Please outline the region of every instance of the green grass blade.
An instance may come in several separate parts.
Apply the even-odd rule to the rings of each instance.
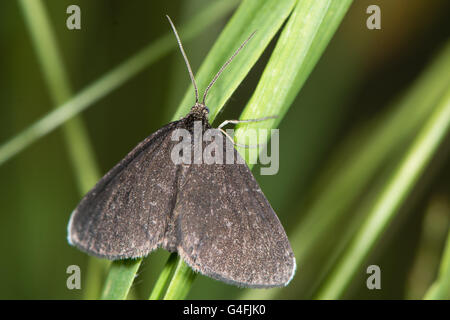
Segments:
[[[197,274],[193,272],[191,268],[186,264],[183,261],[178,255],[177,257],[176,270],[169,284],[166,292],[163,299],[166,300],[180,300],[185,298],[189,292],[193,282],[195,279]]]
[[[102,294],[101,299],[106,300],[122,300],[126,299],[137,272],[142,261],[142,259],[130,259],[126,260],[121,260],[112,262],[103,290]]]
[[[246,143],[238,138],[242,136],[242,131],[250,128],[277,127],[314,67],[343,18],[353,0],[338,1],[324,0],[309,0],[298,2],[279,40],[259,83],[252,97],[241,116],[241,119],[252,119],[275,115],[276,119],[240,125],[236,132],[237,142]]]
[[[20,2],[33,42],[52,100],[55,107],[70,99],[72,92],[67,71],[64,64],[56,42],[55,36],[49,23],[46,11],[41,1],[20,0]],[[76,175],[80,192],[84,194],[88,190],[95,184],[99,177],[99,173],[93,151],[85,126],[80,118],[75,118],[65,124],[64,128],[64,132],[66,143]]]
[[[446,244],[449,240],[450,213],[450,198],[444,193],[442,194],[433,194],[427,202],[421,223],[420,236],[414,256],[414,260],[409,269],[404,291],[406,300],[426,299],[432,287],[438,287],[434,284],[440,283],[441,273],[445,275],[445,261],[449,258],[445,256]],[[436,167],[432,169],[431,175],[435,172],[439,172],[439,163]],[[420,190],[427,188],[426,181]],[[427,181],[434,179],[426,178]],[[420,195],[414,198],[420,198]]]
[[[87,269],[85,277],[85,285],[83,289],[83,298],[87,300],[92,300],[99,299],[102,292],[102,288],[104,284],[105,278],[109,269],[110,269],[111,262],[106,260],[90,256],[88,259]]]
[[[149,300],[158,300],[162,298],[165,290],[166,286],[171,278],[171,276],[176,269],[178,262],[178,254],[176,253],[172,253],[169,257],[169,258],[163,270],[160,274],[156,283],[153,288],[152,292],[149,298]]]
[[[177,47],[169,28],[167,34],[146,47],[129,59],[107,73],[75,95],[66,99],[62,99],[57,109],[49,113],[21,132],[0,146],[0,165],[5,162],[37,140],[49,133],[99,100],[110,93],[153,63]],[[183,38],[184,42],[191,40],[210,25],[225,15],[236,6],[238,0],[220,0],[213,2],[207,7],[194,16],[185,26],[180,26],[180,33]],[[39,6],[39,3],[33,4],[33,1],[23,2],[32,7]],[[59,72],[55,64],[48,67],[55,72]],[[63,84],[57,81],[53,81],[57,87]],[[52,61],[50,55],[45,59]],[[162,16],[161,22],[165,21]],[[65,89],[60,92],[68,91]],[[41,23],[48,23],[44,21]]]
[[[422,173],[450,128],[450,89],[447,82],[447,88],[437,103],[434,111],[420,132],[383,190],[375,201],[372,209],[369,213],[367,218],[344,253],[339,262],[331,273],[323,288],[319,292],[317,298],[322,299],[335,299],[341,297],[356,271],[394,217],[398,209],[405,199]]]
[[[448,234],[446,243],[437,279],[432,285],[426,293],[423,299],[432,300],[430,299],[437,300],[450,300],[450,231]]]
[[[54,106],[60,105],[71,98],[72,92],[68,74],[63,62],[63,60],[58,48],[56,38],[50,25],[45,8],[41,1],[22,0],[20,3],[37,54]],[[81,195],[85,194],[96,182],[100,176],[96,161],[87,131],[81,118],[75,117],[64,124],[63,131],[66,144],[74,171],[78,186],[79,191]],[[89,266],[87,274],[88,281],[85,286],[84,293],[87,298],[97,298],[100,292],[100,281],[108,264],[95,258],[90,258]],[[0,162],[9,157],[11,150],[14,152],[18,148],[19,144],[15,143],[14,139],[0,149]],[[24,141],[20,136],[19,141]],[[59,108],[54,112],[59,112]]]

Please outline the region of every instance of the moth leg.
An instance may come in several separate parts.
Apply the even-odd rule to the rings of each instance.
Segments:
[[[228,124],[248,123],[253,122],[258,122],[270,119],[274,119],[278,117],[276,116],[268,116],[266,117],[254,119],[240,120],[226,120],[219,125],[218,129],[220,129],[227,125]]]
[[[257,148],[261,145],[248,145],[236,143],[232,137],[227,133],[226,132],[226,131],[221,128],[219,128],[219,129],[230,141],[234,146],[245,148]]]
[[[256,148],[261,147],[264,145],[262,144],[252,145],[248,145],[236,143],[232,137],[222,129],[222,128],[228,124],[234,124],[243,123],[256,122],[277,118],[277,116],[270,116],[266,117],[254,119],[240,120],[227,120],[223,122],[219,126],[218,128],[235,146],[245,148]]]

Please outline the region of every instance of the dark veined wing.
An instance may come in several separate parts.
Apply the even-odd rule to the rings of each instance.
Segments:
[[[157,247],[162,242],[177,192],[177,168],[170,159],[170,149],[173,144],[171,140],[171,133],[178,125],[178,121],[168,124],[148,137],[134,148],[129,154],[114,167],[86,194],[72,214],[68,227],[68,239],[70,243],[88,254],[113,260],[145,256]]]
[[[182,258],[195,270],[213,278],[243,287],[274,287],[287,285],[294,275],[296,267],[295,258],[282,225],[246,164],[242,160],[240,164],[206,164],[192,165],[186,173],[174,210],[179,240],[177,249]],[[233,147],[234,158],[241,157]]]

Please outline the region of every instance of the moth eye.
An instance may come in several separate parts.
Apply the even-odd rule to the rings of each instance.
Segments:
[[[205,108],[208,114],[210,112],[209,108],[205,106]]]

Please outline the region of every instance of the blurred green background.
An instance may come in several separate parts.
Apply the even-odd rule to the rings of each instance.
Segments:
[[[276,176],[260,176],[256,167],[255,176],[284,226],[293,246],[301,249],[307,232],[297,237],[298,230],[308,230],[319,218],[313,210],[333,185],[340,173],[350,170],[370,143],[372,135],[382,132],[384,124],[394,117],[399,102],[443,50],[449,39],[450,22],[448,18],[449,1],[358,0],[353,3],[338,30],[280,125],[280,170]],[[83,290],[66,289],[66,266],[77,264],[84,275],[89,257],[66,243],[66,229],[69,216],[81,198],[62,131],[60,127],[0,165],[0,299],[77,299],[83,297]],[[352,299],[393,299],[422,298],[437,276],[447,236],[450,217],[450,192],[449,139],[448,134],[401,205],[391,224],[385,229],[342,297]],[[44,4],[68,73],[73,93],[77,93],[147,45],[171,31],[164,15],[169,14],[177,26],[181,26],[212,1],[79,1],[47,0]],[[181,55],[175,48],[81,113],[100,173],[104,174],[142,139],[170,121],[190,83]],[[279,298],[302,299],[315,297],[343,248],[359,227],[367,208],[385,186],[385,181],[419,130],[420,122],[407,133],[399,126],[385,134],[383,141],[396,141],[396,145],[376,150],[386,158],[378,162],[362,184],[354,185],[351,180],[335,191],[335,202],[327,203],[328,214],[332,217],[334,209],[339,217],[308,246],[308,254],[296,254],[299,268],[294,280],[286,289],[272,291],[243,290],[202,276],[197,277],[188,296],[193,299],[252,298]],[[1,1],[0,9],[0,146],[45,115],[55,106],[49,92],[18,1]],[[253,92],[276,43],[277,36],[236,91],[214,123],[237,118]],[[230,10],[184,45],[195,73],[233,12],[231,5]],[[145,259],[132,288],[133,298],[147,298],[169,254],[159,250]],[[82,29],[74,32],[66,28],[66,8],[71,4],[79,4],[82,14]],[[382,271],[382,290],[366,289],[366,266],[378,264]],[[381,7],[382,30],[366,29],[366,7],[374,3]],[[413,100],[401,122],[407,126],[417,111]],[[356,194],[343,208],[338,202],[347,197],[349,191]],[[356,180],[365,170],[355,173]]]

